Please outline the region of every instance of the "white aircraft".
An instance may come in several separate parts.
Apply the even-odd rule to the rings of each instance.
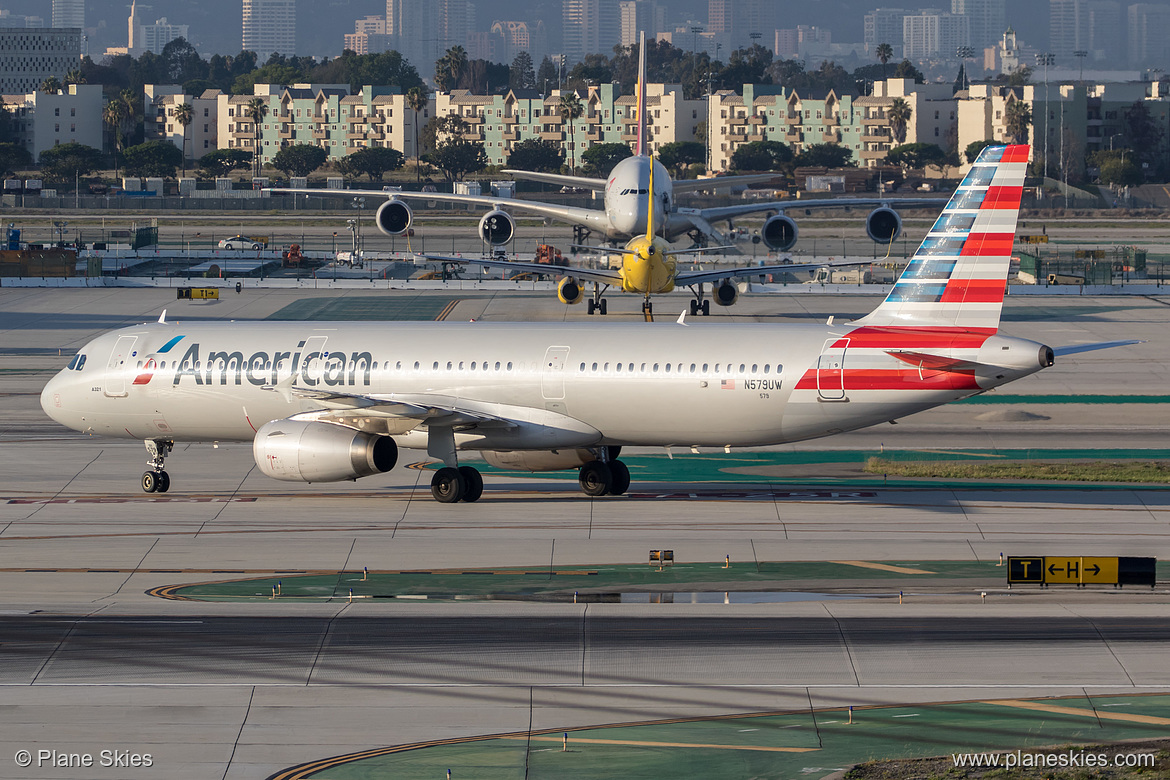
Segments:
[[[144,440],[150,457],[141,488],[165,492],[171,484],[163,463],[177,441],[251,441],[258,470],[275,479],[312,482],[348,480],[391,470],[401,447],[418,448],[443,465],[432,477],[431,492],[440,502],[476,501],[484,488],[478,469],[459,461],[462,453],[477,451],[493,466],[538,471],[578,468],[580,486],[590,496],[624,493],[631,475],[618,456],[622,446],[759,446],[811,439],[884,422],[984,392],[1051,366],[1057,355],[1137,342],[1082,345],[1056,350],[1037,342],[997,333],[1028,154],[1027,145],[984,149],[885,301],[872,313],[853,323],[800,324],[626,323],[525,323],[169,322],[165,320],[106,333],[87,344],[41,392],[42,407],[55,421],[83,433]]]
[[[747,203],[738,205],[700,209],[678,207],[674,197],[681,193],[722,189],[774,179],[774,174],[717,177],[710,179],[673,181],[665,167],[648,155],[645,86],[646,80],[645,33],[640,34],[640,44],[635,155],[618,162],[606,179],[512,170],[505,170],[516,177],[603,192],[604,210],[507,198],[439,193],[373,191],[341,189],[275,189],[271,191],[319,195],[364,196],[387,199],[375,212],[375,225],[384,235],[404,236],[414,223],[409,200],[444,201],[491,208],[479,221],[478,232],[484,244],[493,249],[509,244],[516,232],[512,211],[531,213],[583,228],[578,234],[599,233],[616,244],[646,235],[651,222],[667,241],[687,233],[698,243],[728,244],[727,238],[711,224],[750,214],[772,212],[763,225],[758,238],[773,252],[788,252],[798,241],[798,225],[787,211],[827,208],[874,207],[866,218],[866,231],[873,241],[890,245],[901,233],[901,219],[894,207],[942,206],[942,199],[851,198]],[[625,254],[620,268],[566,271],[557,292],[564,303],[577,304],[585,296],[580,280],[594,283],[593,297],[588,306],[589,314],[608,312],[602,297],[608,285],[646,296],[643,309],[649,314],[649,295],[671,291],[676,286],[690,287],[696,296],[690,312],[710,314],[702,284],[713,283],[712,297],[718,305],[731,306],[738,297],[730,278],[783,273],[824,266],[780,264],[711,272],[678,272],[661,266],[649,275]],[[435,260],[542,273],[554,271],[546,265],[517,263],[493,259],[434,257]],[[672,250],[677,256],[694,250]]]

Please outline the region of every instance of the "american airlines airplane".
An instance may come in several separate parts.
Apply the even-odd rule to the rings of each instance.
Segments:
[[[483,243],[493,249],[510,243],[517,226],[511,212],[526,212],[584,228],[585,233],[599,233],[616,246],[646,234],[651,223],[668,242],[686,233],[699,243],[712,243],[726,250],[727,237],[711,224],[754,213],[773,212],[763,224],[759,238],[773,252],[787,252],[795,246],[798,236],[797,222],[785,211],[801,209],[875,207],[866,218],[866,233],[877,243],[890,244],[901,234],[902,221],[893,204],[906,207],[941,206],[943,199],[850,198],[749,203],[704,209],[678,208],[674,197],[680,193],[722,189],[774,179],[776,174],[719,177],[711,179],[673,181],[664,165],[650,157],[647,139],[645,34],[640,34],[635,155],[618,162],[606,179],[513,170],[505,170],[516,177],[603,192],[604,208],[600,210],[508,198],[439,193],[370,191],[343,189],[276,189],[272,192],[386,198],[375,214],[375,225],[384,234],[397,237],[408,233],[414,221],[408,200],[444,201],[491,208],[479,221],[478,231]],[[712,283],[712,298],[718,305],[731,306],[738,297],[730,278],[789,272],[825,265],[773,265],[715,271],[680,272],[671,264],[658,263],[651,274],[637,258],[625,253],[620,268],[567,270],[557,290],[561,302],[575,304],[584,298],[583,280],[595,285],[587,313],[607,313],[603,295],[607,286],[645,295],[643,310],[650,314],[649,296],[689,286],[695,293],[691,314],[711,312],[702,285]],[[549,274],[550,266],[474,257],[432,257],[438,261]],[[693,250],[674,250],[671,255],[690,254]]]
[[[150,456],[142,490],[166,492],[171,484],[163,463],[177,441],[251,441],[258,470],[275,479],[311,482],[351,480],[393,469],[401,447],[421,449],[442,465],[432,477],[431,492],[440,503],[475,502],[484,490],[480,472],[460,457],[472,451],[498,467],[536,471],[578,469],[581,488],[588,496],[619,495],[629,488],[630,472],[618,457],[623,446],[746,447],[806,440],[885,422],[990,390],[1051,366],[1058,355],[1138,342],[1080,345],[1056,350],[1035,341],[1002,335],[998,330],[1029,147],[1020,145],[984,149],[884,302],[858,322],[817,324],[625,323],[169,322],[165,320],[114,331],[87,343],[41,392],[42,407],[57,422],[87,434],[143,440]]]

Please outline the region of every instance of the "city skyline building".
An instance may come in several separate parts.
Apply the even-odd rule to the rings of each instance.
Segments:
[[[1006,15],[1006,0],[951,0],[951,10],[953,14],[966,16],[968,20],[968,29],[969,45],[977,50],[996,45],[1007,28]]]
[[[11,95],[23,95],[37,90],[46,79],[53,76],[62,81],[66,74],[80,65],[81,31],[75,28],[0,28],[0,94]]]
[[[393,37],[392,48],[396,50],[415,67],[423,78],[429,79],[433,76],[434,64],[445,52],[446,48],[440,48],[443,42],[440,36],[438,3],[433,0],[386,0],[386,34]]]
[[[863,38],[867,51],[874,51],[878,45],[885,43],[894,48],[896,55],[900,52],[903,42],[904,18],[911,12],[901,8],[877,8],[865,15]]]
[[[1150,3],[1138,3],[1127,7],[1127,48],[1130,65],[1135,67],[1156,66],[1167,68],[1170,64],[1170,6]]]
[[[1118,58],[1122,38],[1121,5],[1114,0],[1050,0],[1050,50],[1056,56],[1058,65],[1065,67],[1076,67],[1077,51],[1086,51],[1086,57],[1096,61],[1110,61]]]
[[[623,0],[619,3],[620,25],[620,42],[622,46],[631,46],[638,43],[640,33],[645,32],[650,38],[665,28],[665,7],[655,0]]]
[[[242,48],[257,53],[258,63],[262,65],[275,53],[291,56],[296,54],[296,0],[243,0],[243,25]]]
[[[907,14],[903,19],[903,40],[904,58],[912,60],[949,60],[956,59],[958,49],[969,45],[969,21],[968,17],[931,9],[925,9],[916,14]]]
[[[608,56],[614,46],[620,43],[620,12],[618,0],[563,0],[562,11],[562,52],[566,59],[566,69],[582,61],[587,54],[600,53]]]
[[[52,0],[51,26],[55,28],[72,28],[85,29],[85,0]]]

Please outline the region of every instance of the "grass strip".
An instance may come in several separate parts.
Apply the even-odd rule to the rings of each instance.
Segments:
[[[871,456],[867,461],[864,470],[869,473],[911,477],[958,479],[1004,479],[1093,482],[1170,483],[1170,461],[1102,461],[1053,463],[1008,461],[988,462],[953,461],[898,461]]]

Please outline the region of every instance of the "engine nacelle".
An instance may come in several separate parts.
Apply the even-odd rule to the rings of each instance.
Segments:
[[[489,464],[497,468],[532,472],[557,471],[578,468],[588,462],[597,460],[597,455],[587,449],[573,449],[571,450],[539,451],[485,451],[481,454]]]
[[[866,219],[866,232],[872,240],[881,244],[890,244],[897,239],[901,232],[902,222],[898,213],[889,207],[879,207],[871,212]]]
[[[376,226],[383,234],[397,236],[405,234],[411,226],[413,221],[413,212],[404,201],[391,199],[381,205],[375,215]]]
[[[791,249],[796,243],[798,236],[798,228],[796,222],[786,215],[780,214],[769,218],[764,224],[761,230],[761,237],[766,246],[772,251],[785,252]]]
[[[580,282],[571,277],[565,277],[559,282],[557,290],[559,300],[563,303],[571,305],[579,303],[583,298],[584,294],[584,290]]]
[[[738,287],[728,280],[721,280],[714,288],[712,292],[712,296],[716,304],[724,307],[733,305],[737,302],[739,293]]]
[[[482,240],[492,246],[506,245],[512,238],[515,232],[515,222],[509,213],[497,209],[486,214],[480,219],[479,230]]]
[[[394,467],[398,458],[397,446],[392,438],[360,431],[330,423],[284,419],[268,422],[257,431],[253,444],[254,457],[259,470],[269,477],[286,481],[323,482],[349,480],[388,471]]]

